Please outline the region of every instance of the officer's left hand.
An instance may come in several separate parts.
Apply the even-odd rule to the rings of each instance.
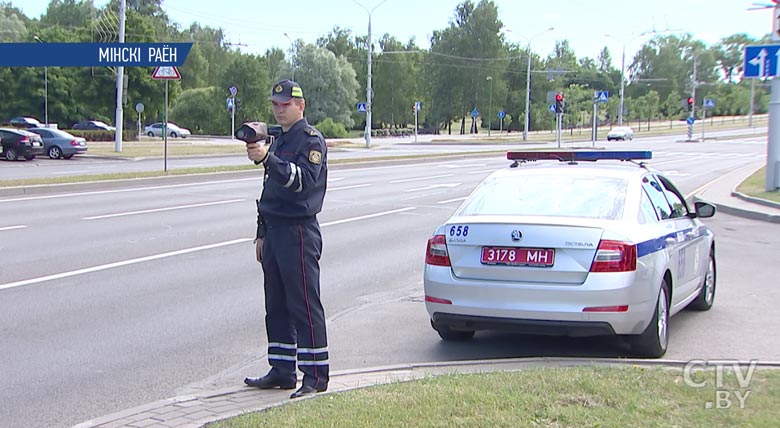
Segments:
[[[266,145],[261,143],[247,143],[246,147],[248,158],[256,162],[260,162],[265,161],[268,154],[268,149]]]

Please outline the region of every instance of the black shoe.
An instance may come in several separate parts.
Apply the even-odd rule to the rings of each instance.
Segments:
[[[297,381],[296,377],[288,378],[276,374],[270,373],[265,376],[251,378],[249,377],[244,379],[244,383],[249,386],[261,389],[270,389],[274,388],[287,389],[295,389]]]
[[[303,385],[289,397],[292,399],[299,398],[313,395],[319,392],[323,392],[327,390],[327,385],[323,388],[319,389],[308,385]]]

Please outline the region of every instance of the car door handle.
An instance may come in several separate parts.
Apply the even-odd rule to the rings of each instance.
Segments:
[[[694,232],[686,232],[685,235],[686,239],[691,239],[691,240],[696,238],[697,236],[698,235]]]
[[[667,237],[665,240],[666,244],[669,245],[673,245],[677,243],[677,240],[673,237]]]

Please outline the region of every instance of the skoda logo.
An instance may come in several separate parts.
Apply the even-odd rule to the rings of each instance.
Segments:
[[[521,231],[517,230],[513,230],[511,234],[511,239],[514,241],[519,241],[521,240],[523,236]]]

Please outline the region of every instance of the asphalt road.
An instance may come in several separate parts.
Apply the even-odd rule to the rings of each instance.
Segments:
[[[243,377],[266,372],[261,268],[254,260],[254,198],[260,194],[261,178],[257,176],[169,185],[130,186],[79,193],[0,198],[0,409],[0,425],[11,427],[60,427],[163,398],[240,383]],[[328,317],[332,371],[410,362],[529,356],[623,356],[626,346],[614,339],[563,339],[480,333],[471,343],[442,343],[430,327],[422,301],[422,272],[425,241],[436,226],[445,220],[483,177],[508,164],[502,155],[418,162],[400,165],[333,166],[321,223],[323,228],[322,290]],[[718,241],[719,278],[715,308],[707,313],[685,312],[672,319],[669,359],[722,358],[780,360],[780,339],[773,314],[780,301],[780,290],[775,285],[780,271],[773,248],[780,237],[780,226],[717,214],[710,222]],[[654,149],[653,166],[669,174],[686,194],[738,167],[764,158],[766,136],[700,144],[637,140],[610,146]]]

